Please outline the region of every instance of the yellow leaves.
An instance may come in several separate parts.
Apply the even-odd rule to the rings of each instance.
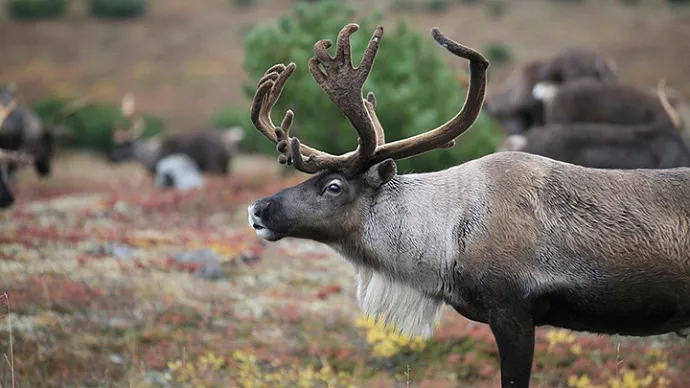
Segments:
[[[567,384],[568,382],[568,387],[575,388],[590,388],[592,387],[590,378],[586,375],[581,375],[580,377],[574,376],[569,376],[568,379]]]
[[[664,372],[668,370],[668,363],[663,361],[657,361],[657,362],[648,367],[650,373],[654,374]]]
[[[614,378],[609,380],[609,388],[639,388],[648,387],[653,381],[654,376],[650,375],[643,378],[638,378],[634,371],[625,371],[620,378]]]
[[[203,355],[195,362],[184,362],[178,359],[172,362],[168,362],[167,366],[173,376],[175,381],[181,383],[189,383],[196,387],[204,387],[208,386],[209,380],[213,380],[209,375],[220,370],[226,364],[225,359],[216,355],[212,352],[208,352]]]
[[[309,388],[322,385],[333,386],[347,386],[352,379],[349,374],[342,372],[336,373],[325,360],[323,365],[319,370],[312,365],[303,366],[294,364],[284,366],[274,362],[269,371],[260,368],[256,358],[253,354],[238,350],[230,354],[235,366],[231,368],[224,358],[209,352],[201,356],[195,362],[176,360],[167,364],[170,372],[170,380],[189,386],[199,387],[224,386],[236,386],[245,388],[292,387]],[[227,374],[233,384],[227,384]]]
[[[570,346],[570,349],[571,353],[578,356],[582,354],[582,349],[581,345],[578,344],[574,344]]]
[[[665,361],[663,353],[658,349],[651,349],[647,355],[657,360],[647,368],[649,374],[644,374],[644,370],[641,370],[639,375],[633,370],[624,369],[618,372],[616,377],[608,378],[608,385],[593,385],[588,375],[574,376],[569,376],[567,382],[569,388],[642,388],[651,387],[654,382],[657,384],[653,387],[667,387],[670,381],[662,374],[668,370],[668,363]]]
[[[553,346],[559,344],[570,344],[575,343],[576,335],[568,330],[562,329],[552,330],[547,333],[546,337],[549,342],[549,346]]]
[[[372,347],[373,354],[379,357],[389,358],[406,349],[413,351],[418,351],[425,348],[426,342],[420,337],[411,338],[399,332],[391,325],[384,325],[382,321],[361,315],[355,322],[356,327],[366,330],[366,340]]]

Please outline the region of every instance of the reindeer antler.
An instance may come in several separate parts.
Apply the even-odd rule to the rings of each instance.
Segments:
[[[673,125],[676,130],[681,130],[682,122],[679,115],[670,102],[667,95],[665,91],[666,87],[666,79],[660,79],[657,85],[657,94],[661,104],[663,108],[666,112]]]
[[[131,93],[127,93],[122,97],[121,109],[123,116],[129,123],[129,128],[121,128],[117,127],[113,128],[113,138],[116,143],[121,143],[125,141],[138,139],[142,135],[145,129],[145,123],[141,114],[136,111],[135,104],[135,96]]]
[[[328,96],[345,115],[358,133],[358,146],[355,150],[342,155],[332,155],[301,144],[298,139],[288,135],[294,115],[292,111],[287,111],[279,128],[271,122],[270,112],[281,93],[288,78],[296,68],[293,62],[286,66],[279,64],[271,67],[260,80],[252,103],[251,116],[255,127],[267,138],[277,144],[277,149],[280,153],[279,162],[291,164],[300,171],[311,173],[327,169],[340,171],[346,174],[354,174],[371,165],[389,158],[404,159],[437,148],[454,146],[454,139],[471,127],[479,114],[484,100],[486,85],[486,73],[489,63],[481,54],[447,38],[436,27],[431,31],[433,38],[453,54],[470,60],[470,78],[466,101],[460,112],[446,123],[425,133],[391,143],[385,143],[384,131],[375,113],[376,100],[373,93],[368,93],[366,99],[362,99],[362,87],[369,75],[383,34],[383,27],[377,27],[358,67],[352,67],[350,37],[360,27],[355,24],[348,24],[339,32],[335,58],[325,51],[333,44],[330,40],[321,40],[314,45],[314,56],[309,61],[309,68],[315,80]],[[325,74],[318,66],[324,66]]]

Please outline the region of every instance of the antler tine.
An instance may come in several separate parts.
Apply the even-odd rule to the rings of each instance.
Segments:
[[[385,144],[385,134],[382,126],[379,120],[375,111],[376,105],[376,100],[375,96],[373,92],[368,92],[365,102],[366,107],[369,114],[372,119],[373,124],[376,131],[376,145],[379,146]]]
[[[670,102],[666,93],[666,79],[660,79],[657,85],[657,94],[661,104],[663,108],[666,112],[673,125],[676,130],[680,130],[682,126],[682,121],[678,113]]]
[[[358,169],[376,150],[378,135],[378,130],[371,114],[371,110],[366,106],[366,101],[362,96],[362,86],[370,74],[383,34],[383,26],[378,26],[372,35],[359,66],[355,69],[351,62],[351,53],[350,36],[360,28],[357,24],[352,23],[345,26],[339,33],[335,57],[331,57],[326,50],[332,45],[331,41],[326,39],[316,42],[314,46],[314,56],[309,61],[309,68],[315,80],[332,101],[345,115],[358,133],[359,139],[357,150],[347,158],[339,159],[340,167],[353,171]],[[322,72],[318,65],[323,65],[326,73]],[[332,165],[336,163],[335,159],[331,161]]]
[[[122,110],[123,114],[130,122],[130,126],[128,130],[132,135],[131,137],[133,140],[138,138],[143,135],[145,129],[145,125],[144,120],[141,114],[136,110],[135,99],[133,93],[128,93],[123,96]]]
[[[295,63],[291,63],[287,66],[280,64],[274,65],[265,72],[258,84],[251,107],[251,120],[257,130],[274,143],[279,154],[278,161],[282,164],[292,165],[297,169],[306,173],[313,173],[322,169],[331,168],[342,161],[343,156],[335,156],[312,148],[300,143],[298,139],[289,136],[289,132],[294,116],[292,111],[288,110],[285,114],[280,127],[275,126],[271,118],[271,110],[279,98],[288,79],[296,67]]]
[[[430,33],[436,42],[455,55],[469,60],[470,78],[465,102],[461,110],[452,119],[438,127],[427,132],[408,138],[379,146],[368,164],[373,164],[389,158],[401,160],[438,148],[446,148],[454,145],[455,139],[471,127],[479,115],[484,101],[486,89],[486,75],[489,63],[480,53],[448,38],[437,28],[433,28]]]

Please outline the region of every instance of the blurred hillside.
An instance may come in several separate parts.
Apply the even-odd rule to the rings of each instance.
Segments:
[[[0,47],[4,48],[0,67],[0,82],[17,81],[22,99],[32,100],[51,92],[70,98],[85,95],[107,103],[118,103],[124,92],[134,92],[140,109],[162,117],[171,133],[200,125],[223,105],[249,105],[241,87],[246,78],[243,68],[243,33],[256,24],[274,22],[277,17],[290,12],[295,2],[271,0],[242,1],[214,0],[150,0],[148,13],[142,18],[124,21],[104,21],[89,17],[82,2],[71,2],[68,14],[59,19],[35,22],[11,21],[5,13],[0,18]],[[654,86],[660,77],[674,88],[690,96],[690,82],[683,64],[690,53],[690,12],[679,7],[669,7],[666,0],[643,0],[627,6],[633,1],[465,0],[434,1],[394,0],[376,2],[352,0],[344,2],[358,5],[361,12],[385,10],[386,24],[392,27],[396,18],[407,18],[411,27],[427,36],[431,26],[438,26],[448,35],[485,53],[490,45],[498,45],[509,54],[510,61],[505,63],[494,62],[490,70],[490,88],[515,65],[535,58],[548,56],[568,45],[588,45],[604,51],[618,62],[622,78],[642,86]],[[443,56],[461,70],[467,63]],[[249,3],[245,7],[234,3]]]

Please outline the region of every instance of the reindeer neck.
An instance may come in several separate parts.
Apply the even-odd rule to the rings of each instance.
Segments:
[[[472,205],[479,198],[475,182],[482,176],[471,172],[475,169],[473,161],[459,166],[438,172],[428,173],[399,175],[383,186],[368,207],[364,208],[361,234],[334,244],[334,248],[355,264],[385,273],[400,281],[417,283],[417,287],[431,294],[440,292],[439,268],[449,268],[458,257],[458,245],[462,243],[456,236],[463,220],[470,216]]]

